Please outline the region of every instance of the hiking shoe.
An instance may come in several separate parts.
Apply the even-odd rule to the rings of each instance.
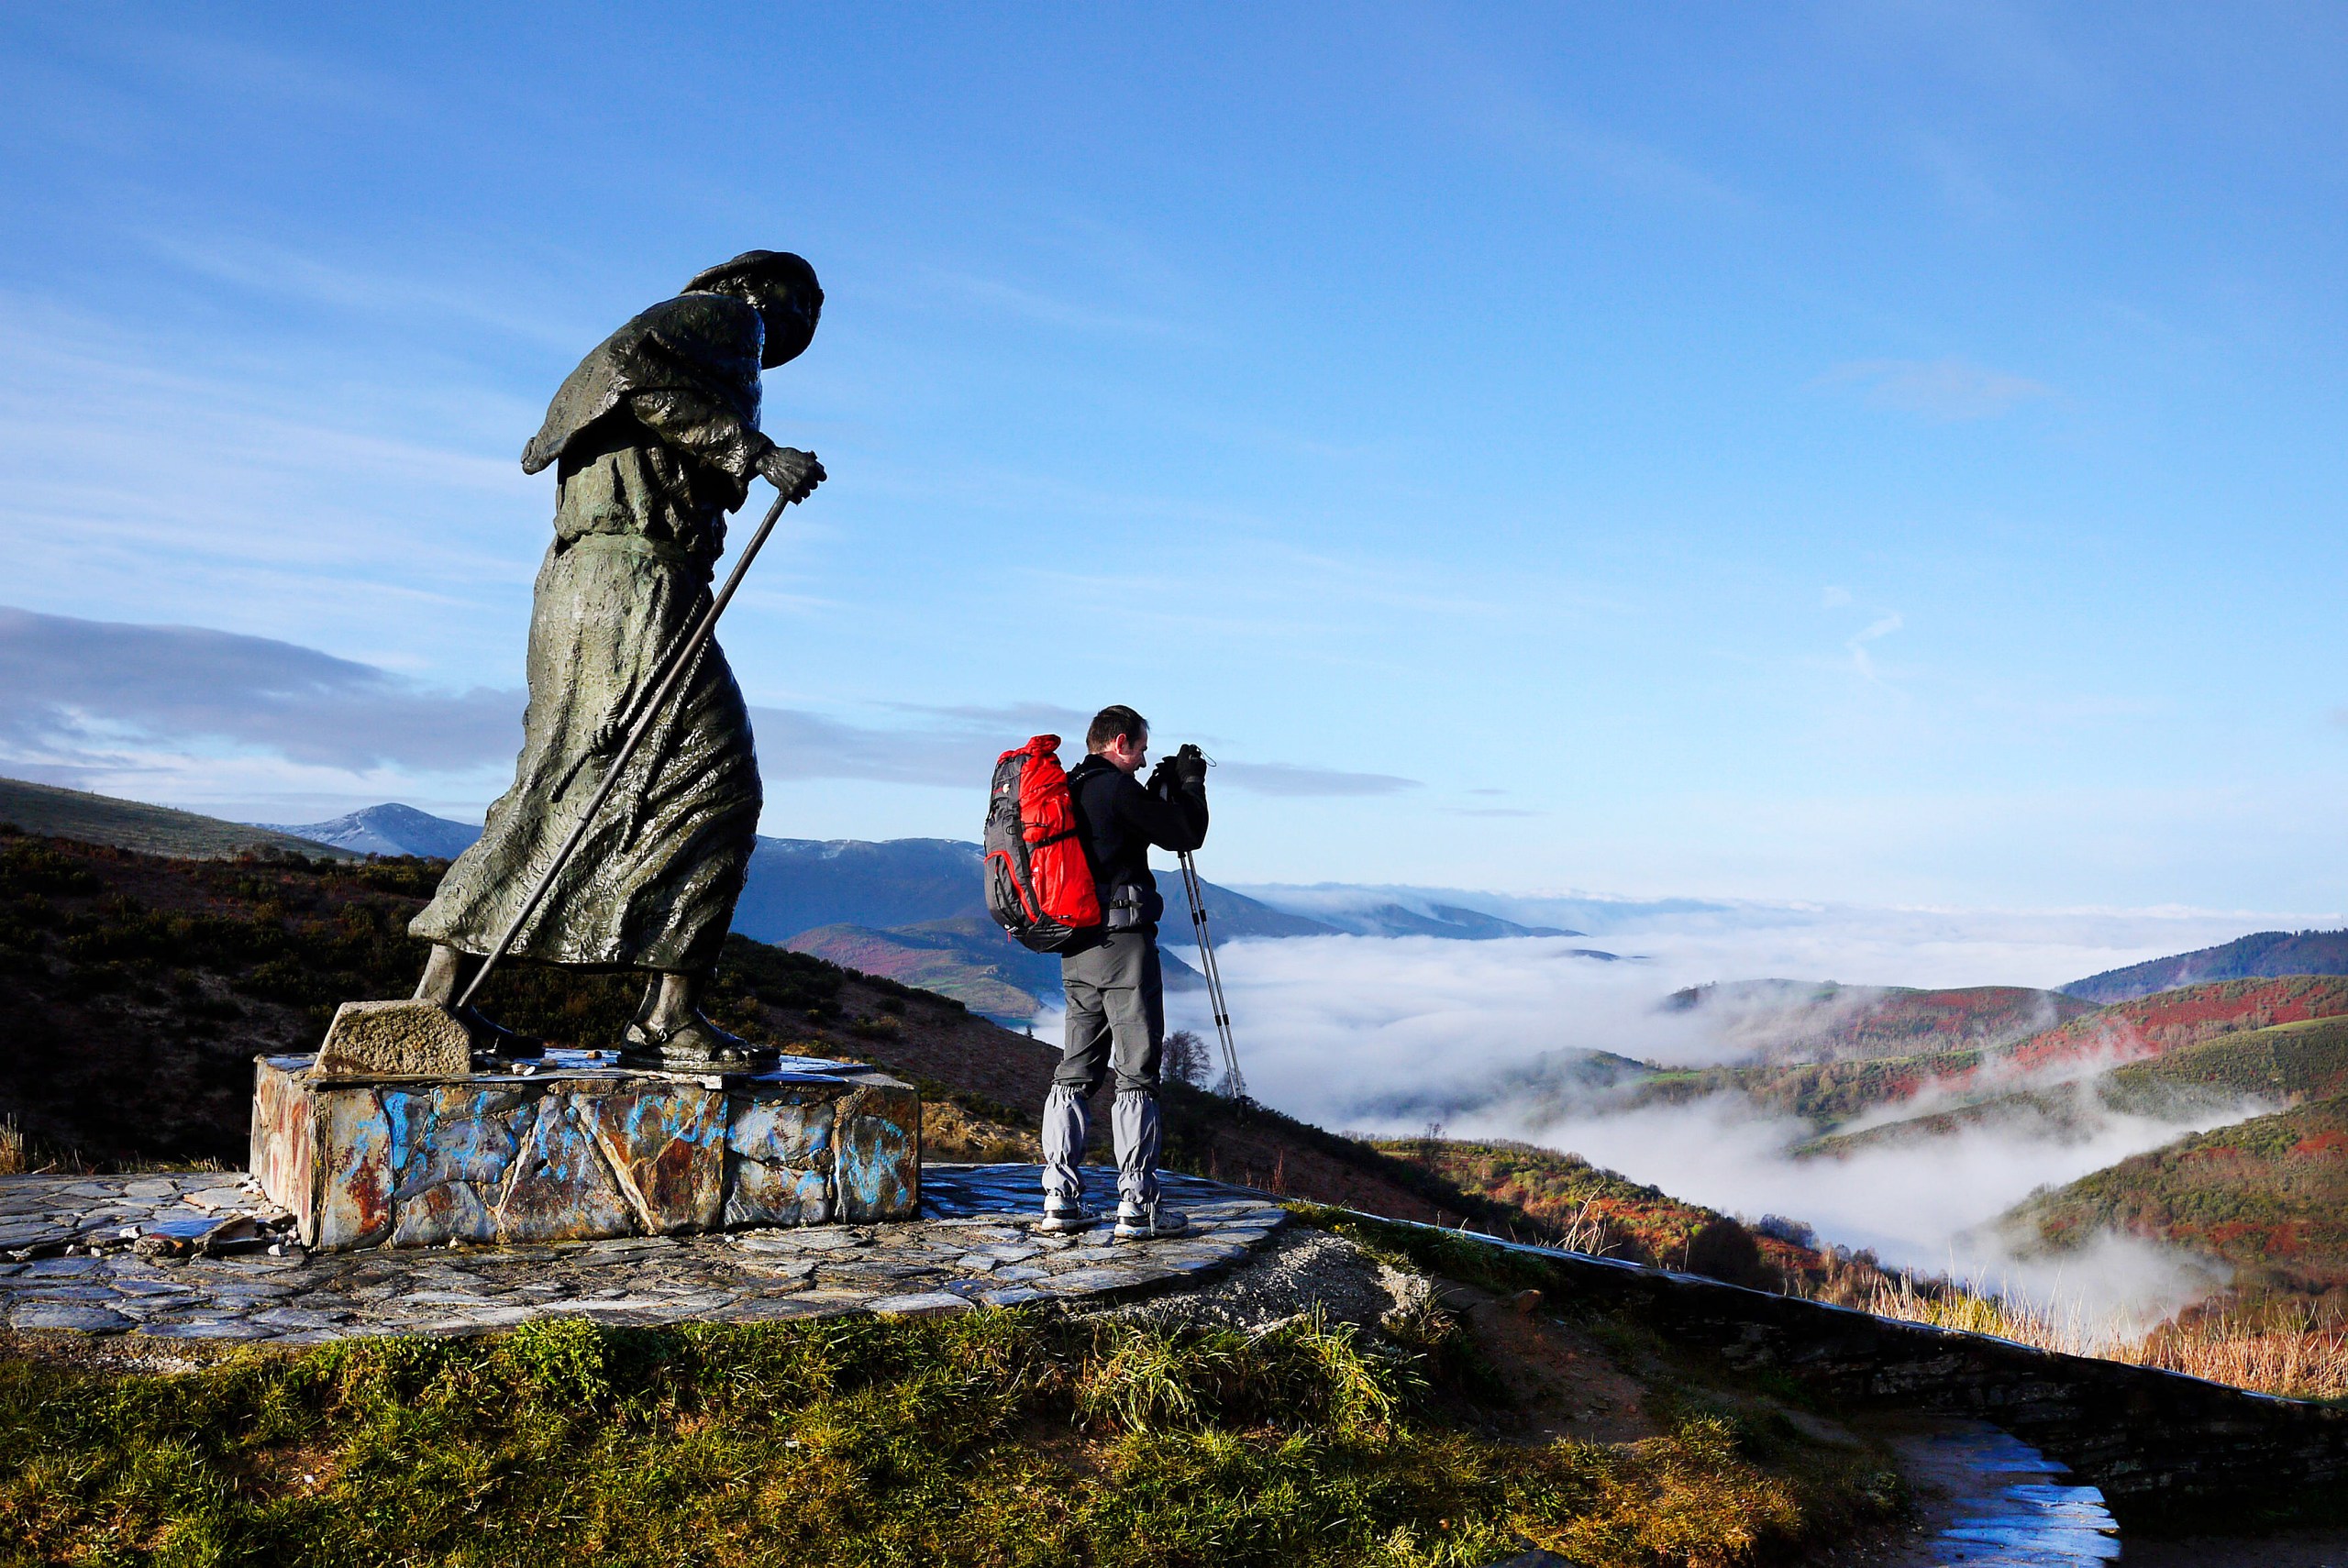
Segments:
[[[1184,1234],[1190,1228],[1187,1215],[1157,1203],[1143,1204],[1126,1202],[1121,1204],[1113,1235],[1114,1239],[1124,1241],[1153,1239]]]
[[[1094,1224],[1097,1217],[1077,1198],[1048,1194],[1045,1198],[1043,1218],[1036,1229],[1046,1233],[1058,1233],[1083,1230]]]

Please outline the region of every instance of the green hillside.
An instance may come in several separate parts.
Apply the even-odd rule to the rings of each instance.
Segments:
[[[2248,1097],[2283,1102],[2329,1099],[2348,1092],[2348,1018],[2331,1018],[2290,1023],[2224,1036],[2148,1061],[2133,1063],[2112,1071],[2099,1087],[2103,1100],[2116,1110],[2143,1114],[2155,1114]]]
[[[0,778],[0,823],[10,824],[27,834],[55,836],[156,855],[198,858],[227,858],[266,848],[336,859],[355,858],[349,852],[282,833],[145,803],[15,779]]]
[[[2229,1033],[2150,1059],[2132,1062],[2076,1085],[2016,1091],[1849,1133],[1826,1135],[1798,1147],[1798,1154],[1844,1156],[1867,1150],[1945,1136],[1971,1128],[1991,1126],[2043,1137],[2085,1137],[2092,1131],[2099,1111],[2181,1118],[2253,1099],[2286,1105],[2348,1094],[2348,1017],[2331,1017]]]
[[[975,1012],[1000,1021],[1025,1021],[1036,1014],[1036,997],[1059,988],[1058,959],[1022,949],[983,915],[884,930],[843,923],[820,926],[796,934],[782,944],[791,950],[950,997]]]
[[[953,998],[974,1012],[1013,1026],[1023,1026],[1061,990],[1060,960],[1057,955],[1034,953],[1020,945],[983,913],[880,930],[843,922],[803,931],[780,945],[847,967]],[[1202,976],[1172,952],[1160,950],[1166,988],[1171,993],[1204,988]]]
[[[2062,988],[2067,994],[2097,1002],[2110,1003],[2209,981],[2243,977],[2348,974],[2348,931],[2326,932],[2259,932],[2220,945],[2100,973]]]
[[[1911,1098],[1931,1083],[1961,1079],[1979,1066],[1985,1054],[1977,1050],[1955,1050],[1888,1058],[1848,1060],[1786,1066],[1724,1067],[1657,1072],[1636,1088],[1633,1102],[1684,1103],[1719,1093],[1735,1093],[1773,1113],[1799,1118],[1824,1130],[1876,1107]]]
[[[2187,1138],[2120,1163],[2025,1201],[1999,1221],[2002,1229],[2037,1249],[2055,1253],[2077,1246],[2108,1229],[2144,1236],[2225,1260],[2235,1266],[2238,1292],[2307,1295],[2336,1293],[2348,1306],[2348,1096],[2337,1096]]]
[[[1961,1049],[1992,1049],[2030,1038],[2091,1010],[2093,1004],[2054,991],[1998,986],[1931,989],[1763,979],[1709,984],[1675,992],[1664,1002],[1664,1011],[1701,1015],[1722,1041],[1748,1063],[1799,1063],[1846,1058],[1888,1058]]]
[[[1952,1050],[1866,1059],[1662,1072],[1637,1087],[1634,1100],[1682,1103],[1721,1092],[1738,1095],[1774,1114],[1806,1121],[1820,1136],[1800,1153],[1847,1153],[1881,1142],[1944,1134],[1989,1121],[2043,1121],[2042,1133],[2059,1136],[2081,1124],[2080,1110],[2093,1109],[2065,1080],[2094,1078],[2110,1065],[2179,1058],[2205,1044],[2277,1026],[2348,1016],[2348,977],[2296,976],[2205,983],[2108,1006],[1994,1050]],[[2121,1093],[2165,1083],[2196,1103],[2280,1090],[2249,1087],[2226,1094],[2190,1087],[2204,1082],[2216,1087],[2225,1073],[2255,1079],[2260,1070],[2247,1058],[2197,1056],[2173,1078],[2117,1069]],[[1838,1130],[1869,1113],[1928,1093],[1935,1109],[1861,1132],[1840,1136]]]

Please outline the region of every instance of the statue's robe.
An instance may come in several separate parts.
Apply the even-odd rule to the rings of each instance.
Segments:
[[[511,921],[602,782],[616,742],[612,722],[657,682],[664,659],[708,607],[727,513],[741,506],[767,440],[758,433],[762,322],[751,305],[725,294],[687,293],[638,315],[587,357],[565,381],[522,459],[526,472],[559,463],[555,537],[537,579],[528,648],[524,743],[513,787],[491,808],[482,839],[457,859],[410,933],[471,953],[486,953]],[[559,964],[692,972],[714,963],[747,873],[762,799],[748,712],[724,656],[713,640],[656,718],[616,790],[509,951]]]

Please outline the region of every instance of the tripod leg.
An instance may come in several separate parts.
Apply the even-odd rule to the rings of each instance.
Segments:
[[[1202,974],[1207,983],[1217,1036],[1226,1067],[1226,1086],[1233,1099],[1246,1098],[1245,1081],[1239,1066],[1219,971],[1209,930],[1202,882],[1188,852],[1180,853],[1186,894],[1191,905]]]

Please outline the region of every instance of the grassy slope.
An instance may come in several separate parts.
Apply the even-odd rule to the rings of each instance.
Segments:
[[[217,858],[269,848],[317,856],[349,857],[347,852],[281,833],[161,807],[19,780],[0,778],[0,821],[28,834],[59,836],[160,855]]]
[[[2253,933],[2224,944],[2101,973],[2065,987],[2066,992],[2099,1003],[2121,1000],[2212,980],[2295,975],[2333,975],[2348,973],[2348,931],[2293,933],[2275,932]]]
[[[1762,980],[1702,986],[1674,993],[1666,1005],[1670,1010],[1716,1013],[1731,1043],[1749,1043],[1755,1059],[1781,1062],[1890,1057],[1960,1049],[1991,1049],[2022,1040],[2091,1010],[2092,1004],[2059,993],[2019,987],[1981,987],[1936,989],[1863,987]]]
[[[2222,1034],[2146,1059],[2129,1062],[2087,1083],[2062,1088],[2028,1090],[1989,1097],[1952,1109],[1806,1143],[1799,1153],[1838,1156],[1948,1135],[1974,1127],[2030,1125],[2038,1135],[2060,1137],[2091,1131],[2099,1110],[2143,1115],[2186,1116],[2253,1099],[2284,1104],[2348,1093],[2348,1017],[2329,1017]]]
[[[1656,1074],[1634,1091],[1633,1102],[1686,1103],[1715,1094],[1737,1094],[1771,1113],[1797,1118],[1828,1128],[1876,1106],[1912,1098],[1931,1084],[1961,1080],[1979,1068],[1983,1054],[1971,1049],[1881,1059],[1845,1060],[1780,1066],[1755,1066],[1672,1070]]]
[[[2098,1087],[2104,1100],[2118,1110],[2151,1114],[2178,1104],[2209,1103],[2248,1097],[2287,1102],[2348,1094],[2348,1017],[2332,1017],[2280,1024],[2216,1038],[2149,1060],[2129,1064],[2110,1074]]]
[[[2299,1295],[2331,1293],[2348,1306],[2348,1097],[2340,1095],[2187,1138],[2106,1168],[2020,1204],[2005,1220],[2010,1227],[2058,1252],[2108,1228],[2149,1236],[2225,1259],[2238,1266],[2237,1289],[2252,1296],[2267,1290]]]
[[[1484,1194],[1549,1225],[1559,1233],[1572,1232],[1577,1250],[1678,1268],[1687,1265],[1700,1241],[1706,1245],[1705,1272],[1755,1284],[1758,1255],[1750,1237],[1730,1241],[1722,1227],[1736,1225],[1725,1217],[1591,1165],[1577,1156],[1515,1143],[1414,1139],[1379,1140],[1374,1147],[1425,1168],[1457,1188]]]
[[[0,1360],[0,1562],[889,1564],[1474,1564],[1513,1554],[1520,1535],[1599,1568],[1813,1562],[1813,1549],[1895,1510],[1899,1486],[1877,1453],[1808,1438],[1768,1396],[1719,1366],[1662,1349],[1621,1320],[1425,1307],[1368,1331],[1306,1320],[1251,1336],[983,1311],[955,1319],[606,1331],[579,1320],[546,1321],[487,1340],[359,1340],[299,1353],[249,1353],[168,1379]],[[1632,1431],[1596,1441],[1590,1389],[1629,1392]],[[1509,1256],[1465,1257],[1468,1275]]]
[[[2230,1033],[2308,1019],[2348,1015],[2348,977],[2306,976],[2227,981],[2194,986],[2106,1007],[1994,1053],[1946,1051],[1888,1058],[1659,1074],[1644,1088],[1643,1098],[1682,1101],[1722,1091],[1741,1094],[1776,1113],[1800,1118],[1825,1132],[1878,1107],[1914,1098],[1927,1088],[1962,1094],[1978,1080],[2015,1070],[2043,1072],[2164,1055]],[[1986,1097],[1996,1095],[1994,1081],[1983,1087]]]
[[[1058,985],[1058,959],[1023,949],[982,916],[881,930],[850,924],[831,924],[799,933],[782,945],[865,973],[880,975],[955,999],[975,1011],[1003,1019],[1027,1019],[1036,1012],[1036,994]]]
[[[1572,1155],[1515,1142],[1379,1140],[1379,1151],[1419,1165],[1457,1189],[1477,1193],[1547,1228],[1561,1243],[1576,1251],[1701,1274],[1756,1287],[1851,1306],[1873,1298],[1894,1285],[1869,1253],[1845,1253],[1821,1247],[1805,1228],[1766,1222],[1755,1231],[1730,1215],[1679,1199]]]

